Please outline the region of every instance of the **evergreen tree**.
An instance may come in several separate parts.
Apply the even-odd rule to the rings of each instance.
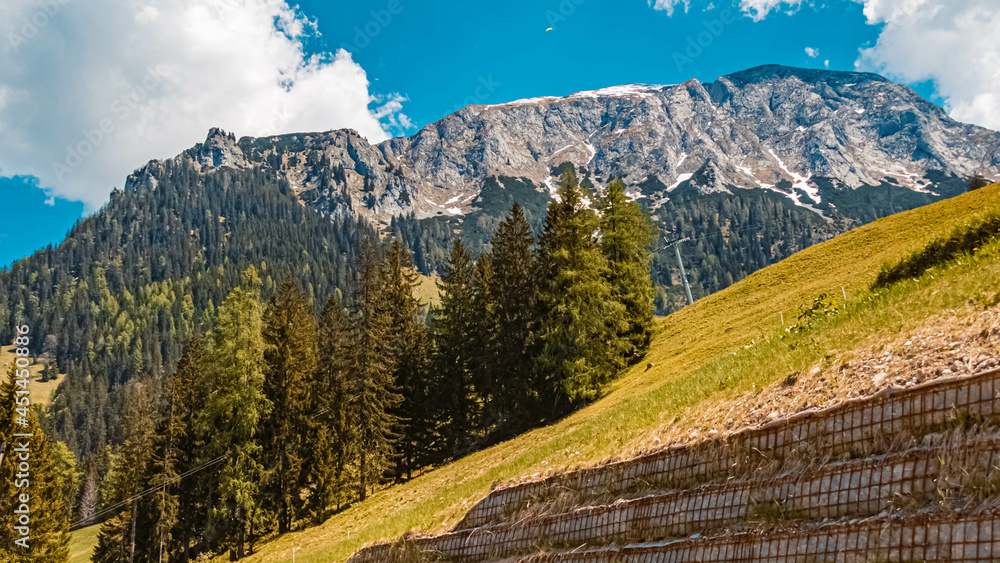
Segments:
[[[202,466],[210,460],[198,459],[207,440],[205,436],[199,433],[198,421],[204,410],[211,383],[204,342],[200,335],[195,334],[187,342],[173,379],[171,390],[173,399],[171,405],[178,419],[178,465],[189,470]],[[181,561],[186,562],[192,557],[191,550],[192,543],[203,535],[203,525],[211,508],[209,486],[214,469],[207,471],[200,471],[197,477],[178,487],[179,499],[177,540]]]
[[[474,432],[478,423],[477,402],[472,376],[473,358],[475,351],[474,331],[476,314],[474,299],[475,270],[470,257],[460,240],[456,240],[447,266],[438,284],[441,300],[441,304],[434,317],[435,367],[441,379],[442,395],[442,438],[446,455],[455,457],[468,451],[475,442]]]
[[[320,318],[318,338],[318,364],[310,391],[312,395],[311,403],[316,413],[312,426],[313,444],[309,449],[308,470],[313,490],[310,499],[310,511],[316,521],[324,521],[329,515],[332,507],[338,509],[349,502],[352,477],[350,469],[357,455],[357,437],[351,404],[353,373],[356,364],[351,322],[338,292],[329,299]]]
[[[492,242],[492,261],[494,276],[492,298],[495,303],[495,352],[494,365],[499,367],[494,385],[496,397],[495,407],[498,412],[495,416],[501,426],[501,438],[525,429],[537,407],[537,395],[534,391],[540,386],[535,382],[531,355],[528,344],[536,314],[537,284],[535,259],[531,229],[521,208],[516,202],[511,209],[509,217],[500,223]]]
[[[218,495],[213,511],[221,517],[232,549],[231,556],[240,559],[246,554],[246,543],[259,516],[259,485],[262,469],[259,459],[261,449],[258,440],[259,424],[268,416],[271,406],[264,392],[265,370],[262,309],[260,298],[261,282],[255,268],[251,266],[244,272],[241,285],[232,291],[219,308],[210,353],[211,390],[199,421],[202,434],[209,437],[207,451],[214,455],[226,455],[227,459],[218,476]]]
[[[143,491],[152,454],[155,427],[156,413],[151,390],[145,382],[134,381],[127,384],[123,443],[112,456],[111,467],[102,484],[101,496],[102,506],[118,508],[113,515],[102,524],[98,536],[98,543],[93,556],[94,563],[116,563],[124,561],[136,562],[138,528],[141,517],[137,495]]]
[[[77,469],[76,455],[61,441],[51,441],[53,468],[63,485],[62,499],[67,514],[72,515],[75,511],[75,503],[80,487],[81,476]]]
[[[262,490],[268,508],[276,513],[279,535],[288,532],[302,503],[300,492],[304,486],[303,457],[310,415],[308,401],[308,378],[315,372],[317,363],[317,324],[311,313],[305,295],[287,278],[278,292],[270,301],[264,319],[264,333],[266,372],[263,391],[272,405],[271,415],[263,426],[262,438],[265,469],[265,482]]]
[[[391,315],[386,288],[386,276],[376,243],[368,238],[362,246],[354,297],[354,342],[356,353],[356,364],[353,369],[352,403],[358,434],[359,499],[364,500],[367,496],[369,487],[377,485],[392,466],[396,455],[395,449],[398,438],[398,417],[393,413],[402,400],[393,378],[395,367],[392,353]]]
[[[7,447],[0,469],[0,510],[5,515],[0,521],[0,560],[15,563],[64,563],[68,561],[69,517],[63,498],[67,485],[59,468],[59,461],[52,442],[39,423],[39,411],[17,400],[27,396],[16,391],[27,391],[17,383],[16,370],[12,363],[8,372],[8,380],[0,385],[0,440]],[[17,476],[20,451],[28,451],[30,458],[30,475],[26,478]],[[20,504],[28,504],[30,521],[25,528],[19,528],[18,512]],[[28,495],[27,502],[22,503],[21,495]],[[21,433],[28,436],[13,436]]]
[[[595,212],[583,204],[583,194],[572,169],[567,169],[561,179],[558,201],[551,202],[539,244],[539,322],[533,337],[536,348],[536,369],[550,382],[544,390],[554,394],[551,398],[555,412],[565,409],[560,400],[575,404],[595,397],[603,384],[609,381],[623,366],[621,353],[623,347],[617,335],[625,331],[624,307],[613,298],[612,290],[606,279],[608,268],[597,239],[599,221]]]
[[[650,274],[651,253],[650,248],[654,240],[654,227],[637,203],[626,198],[624,182],[616,179],[610,183],[602,206],[601,229],[601,249],[608,263],[607,279],[611,286],[614,299],[623,305],[627,324],[618,336],[626,347],[624,351],[626,360],[631,363],[640,360],[648,348],[653,334],[653,289]]]
[[[476,397],[480,404],[477,424],[485,436],[495,435],[499,427],[503,425],[507,414],[503,408],[508,390],[506,386],[506,366],[499,364],[497,304],[496,295],[497,287],[492,259],[490,253],[483,253],[476,260],[474,270],[472,301],[473,316],[468,352],[470,356],[470,372],[473,388],[476,392]]]
[[[198,443],[194,428],[194,418],[203,405],[204,371],[203,342],[196,334],[187,342],[177,367],[168,380],[166,390],[166,405],[159,424],[151,472],[150,485],[159,488],[149,496],[149,510],[151,523],[148,530],[150,561],[165,563],[170,560],[172,552],[179,551],[181,561],[188,561],[191,538],[199,534],[198,526],[204,523],[203,513],[207,510],[200,494],[200,475],[178,483],[179,475],[194,468]]]
[[[433,456],[431,450],[435,437],[434,419],[427,407],[432,392],[429,379],[431,375],[429,363],[426,326],[418,320],[419,305],[413,294],[418,278],[409,253],[399,241],[394,240],[386,257],[386,287],[389,310],[392,341],[391,347],[395,365],[394,378],[402,400],[395,412],[400,424],[398,448],[397,478],[411,478],[414,470],[428,462]]]

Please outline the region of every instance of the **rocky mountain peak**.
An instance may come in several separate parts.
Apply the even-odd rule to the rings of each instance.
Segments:
[[[245,156],[238,145],[234,134],[225,132],[219,127],[210,129],[205,141],[191,149],[191,156],[198,163],[203,166],[219,167],[226,166],[237,168],[244,168],[248,166]]]
[[[576,93],[564,97],[546,96],[490,105],[472,105],[425,126],[411,136],[372,145],[352,130],[238,139],[218,129],[185,154],[207,169],[222,167],[271,167],[285,176],[304,204],[329,215],[358,214],[385,224],[393,215],[413,213],[420,217],[464,215],[477,209],[478,195],[489,177],[516,177],[544,194],[555,190],[554,168],[570,161],[599,183],[622,176],[634,197],[644,198],[653,210],[671,198],[672,191],[686,184],[705,194],[740,189],[762,189],[778,193],[797,205],[824,215],[832,211],[830,195],[839,200],[852,190],[890,185],[933,195],[942,181],[960,181],[978,169],[992,176],[1000,170],[1000,133],[952,121],[941,108],[919,97],[913,90],[871,73],[830,71],[767,65],[727,75],[707,84],[694,80],[671,86],[632,84]]]

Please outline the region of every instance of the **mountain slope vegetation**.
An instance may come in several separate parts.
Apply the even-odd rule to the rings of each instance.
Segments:
[[[877,293],[869,289],[885,262],[896,262],[959,227],[1000,211],[1000,184],[889,217],[802,251],[781,262],[752,274],[733,286],[659,321],[659,331],[646,359],[652,366],[636,366],[609,387],[609,393],[593,404],[561,420],[422,475],[405,484],[384,489],[319,525],[262,545],[249,561],[290,561],[296,547],[296,561],[341,561],[366,542],[396,537],[411,529],[439,530],[452,525],[498,481],[538,475],[551,469],[599,461],[647,446],[651,435],[694,405],[714,403],[750,389],[757,389],[839,354],[845,354],[881,336],[898,334],[945,310],[988,304],[996,299],[1000,272],[1000,244],[995,240],[947,265],[935,267],[918,279],[903,281]],[[817,299],[838,300],[839,315],[817,317],[807,330],[785,331],[782,324],[792,325],[799,314]]]

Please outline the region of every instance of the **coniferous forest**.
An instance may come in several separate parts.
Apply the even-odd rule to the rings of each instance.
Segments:
[[[622,369],[642,358],[653,333],[653,285],[650,278],[654,229],[642,208],[625,196],[622,182],[612,181],[592,209],[573,169],[566,170],[537,237],[523,209],[515,202],[493,232],[487,249],[474,256],[456,239],[440,267],[440,304],[433,307],[414,298],[418,270],[405,237],[381,237],[363,223],[312,216],[301,208],[288,187],[262,173],[225,171],[207,176],[176,164],[154,189],[117,193],[105,211],[78,224],[64,245],[37,253],[5,273],[7,321],[35,326],[35,341],[45,342],[68,375],[50,407],[33,415],[50,458],[52,515],[52,561],[65,561],[65,529],[101,523],[94,562],[187,561],[200,555],[227,552],[236,560],[250,553],[258,540],[321,521],[378,489],[517,434],[593,400]],[[0,415],[0,432],[11,433],[14,411]]]

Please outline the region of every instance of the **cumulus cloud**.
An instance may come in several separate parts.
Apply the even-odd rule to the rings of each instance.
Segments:
[[[262,135],[352,127],[372,141],[384,140],[393,131],[413,126],[401,111],[405,99],[397,95],[373,97],[366,74],[346,51],[307,55],[302,44],[317,35],[315,23],[281,0],[5,0],[0,7],[0,175],[34,175],[52,195],[85,202],[91,209],[104,201],[113,186],[122,184],[127,174],[151,158],[170,157],[204,138],[209,126],[219,126],[238,135]]]
[[[862,69],[878,71],[903,82],[934,81],[937,93],[944,99],[952,118],[1000,130],[1000,45],[994,32],[1000,25],[1000,4],[994,0],[864,0],[864,13],[870,24],[885,24],[875,46],[862,51],[857,66]]]
[[[819,55],[819,50],[811,47],[806,47],[805,52],[809,58],[817,58]]]

